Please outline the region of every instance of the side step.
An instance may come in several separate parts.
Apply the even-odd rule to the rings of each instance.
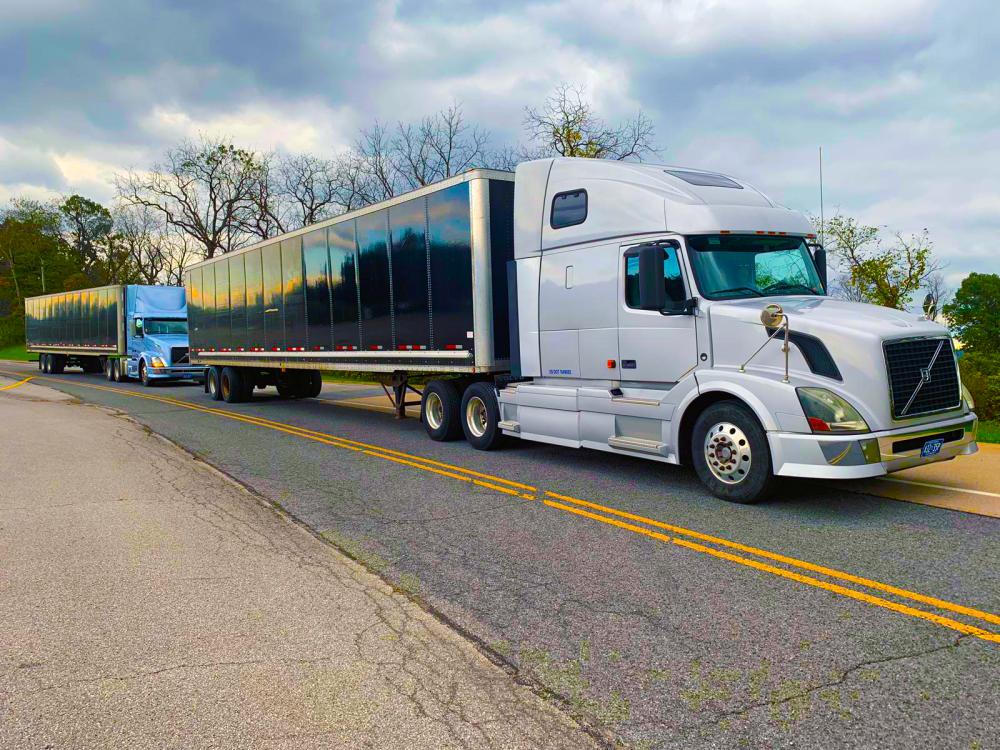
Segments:
[[[647,439],[623,436],[610,436],[607,442],[609,446],[619,449],[647,453],[658,455],[663,455],[663,451],[666,447],[666,443],[658,441]]]
[[[506,431],[516,433],[520,433],[520,426],[519,422],[512,420],[503,420],[498,422],[498,426],[502,431]]]

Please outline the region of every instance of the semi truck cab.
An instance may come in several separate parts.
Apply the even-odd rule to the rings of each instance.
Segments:
[[[186,301],[183,287],[130,285],[125,288],[126,296],[126,355],[121,362],[126,376],[137,378],[146,386],[164,380],[202,380],[203,368],[190,364]]]
[[[826,259],[805,216],[778,205],[748,183],[726,175],[699,170],[574,159],[550,159],[520,164],[516,172],[514,291],[518,345],[512,367],[516,380],[499,391],[499,427],[506,435],[574,447],[586,447],[673,463],[689,463],[715,495],[745,503],[765,495],[775,477],[862,478],[975,452],[976,417],[962,385],[950,336],[946,328],[908,312],[833,299],[826,295]]]

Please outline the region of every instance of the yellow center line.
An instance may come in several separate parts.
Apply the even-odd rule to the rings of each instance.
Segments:
[[[35,378],[35,376],[30,376],[12,384],[6,386],[0,387],[0,391],[12,389],[16,388],[22,385]]]
[[[667,530],[703,541],[737,550],[831,577],[850,582],[936,607],[983,620],[995,624],[1000,624],[1000,616],[990,613],[921,594],[827,567],[706,534],[576,498],[546,491],[547,496]]]
[[[89,383],[75,383],[59,378],[63,382],[132,397],[138,397],[270,429],[389,461],[529,500],[540,499],[546,506],[613,526],[663,542],[667,542],[776,575],[927,621],[986,640],[1000,642],[1000,635],[945,617],[884,599],[859,591],[676,537],[671,537],[641,526],[617,520],[615,516],[697,539],[891,594],[1000,625],[1000,619],[997,615],[914,592],[869,579],[659,521],[581,499],[546,491],[546,496],[563,502],[537,497],[535,487],[469,469],[260,417],[207,407],[171,398]],[[581,508],[589,508],[597,512],[589,512]]]
[[[867,603],[931,622],[988,641],[1000,643],[1000,635],[965,623],[874,596],[869,594],[764,563],[686,540],[668,536],[640,527],[550,500],[542,499],[545,505],[611,525],[639,534],[736,563]]]

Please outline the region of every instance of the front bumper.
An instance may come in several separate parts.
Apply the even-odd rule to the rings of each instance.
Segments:
[[[975,439],[978,423],[975,413],[922,425],[856,435],[830,435],[769,432],[768,436],[775,474],[782,476],[839,479],[855,479],[879,476],[904,469],[976,453],[978,449]],[[946,440],[934,456],[921,456],[923,443],[938,436],[944,436]]]
[[[201,380],[204,375],[204,368],[199,366],[174,366],[162,368],[148,367],[148,376],[151,380],[155,379],[168,380],[166,379],[181,380]]]

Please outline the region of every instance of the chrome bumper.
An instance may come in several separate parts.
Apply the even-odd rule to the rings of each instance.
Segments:
[[[976,453],[978,449],[975,440],[978,422],[974,413],[910,428],[901,428],[858,435],[803,434],[774,432],[768,433],[775,473],[782,476],[853,479],[879,476],[905,469]],[[955,438],[943,443],[938,453],[932,456],[922,456],[921,452],[926,440],[953,432]]]

